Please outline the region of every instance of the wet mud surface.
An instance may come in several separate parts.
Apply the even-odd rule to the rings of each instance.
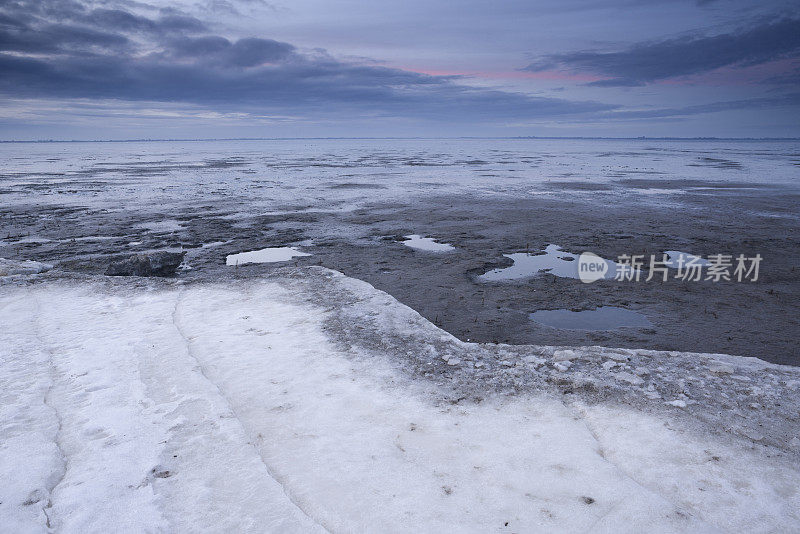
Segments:
[[[796,190],[758,184],[712,183],[627,178],[599,189],[590,184],[549,182],[558,195],[515,198],[465,194],[418,197],[404,201],[376,201],[348,211],[322,210],[287,204],[283,212],[240,216],[234,206],[219,203],[141,212],[62,206],[0,208],[0,221],[3,231],[0,256],[54,262],[60,270],[101,274],[112,260],[125,254],[154,250],[186,250],[186,268],[177,275],[188,279],[256,277],[288,263],[225,266],[226,255],[268,247],[299,246],[311,256],[291,259],[290,265],[321,265],[365,281],[386,292],[462,340],[516,344],[623,347],[751,355],[775,363],[800,365],[800,213],[800,196]],[[574,255],[588,250],[613,261],[622,254],[660,254],[667,250],[678,250],[705,257],[711,254],[763,256],[758,282],[615,281],[602,280],[589,284],[544,273],[528,279],[486,283],[477,277],[494,268],[512,265],[504,254],[541,251],[551,243]],[[600,331],[557,329],[532,322],[529,315],[538,310],[590,310],[602,306],[629,309],[643,314],[653,326]],[[403,237],[413,233],[455,246],[452,252],[432,253],[403,245]],[[632,190],[657,188],[668,193],[654,202],[632,195],[610,194],[605,188]]]
[[[612,346],[721,353],[754,356],[776,363],[799,365],[800,311],[797,220],[748,216],[735,206],[746,199],[706,199],[692,212],[628,206],[589,206],[579,203],[526,200],[513,203],[469,202],[397,209],[393,221],[370,223],[376,234],[426,229],[429,234],[458,248],[457,253],[434,257],[390,243],[384,247],[341,247],[335,243],[317,247],[322,264],[366,281],[386,291],[460,339],[485,342]],[[571,253],[591,251],[611,260],[622,254],[658,254],[675,246],[702,256],[719,253],[752,256],[758,253],[764,258],[758,282],[687,282],[675,280],[643,282],[597,281],[591,284],[547,274],[512,282],[482,283],[476,277],[494,267],[509,264],[501,255],[512,252],[541,251],[549,243],[558,244]],[[587,310],[603,306],[613,306],[637,311],[648,317],[653,327],[597,331],[560,330],[539,325],[528,318],[533,311],[554,309]]]

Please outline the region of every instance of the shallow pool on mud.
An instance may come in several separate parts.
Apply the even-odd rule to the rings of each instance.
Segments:
[[[519,280],[536,276],[542,273],[548,273],[558,277],[571,278],[579,278],[578,269],[578,263],[579,255],[563,251],[559,245],[549,244],[542,253],[532,254],[527,252],[508,254],[503,255],[514,262],[511,266],[491,270],[479,276],[478,279],[483,282],[493,282]],[[609,265],[604,278],[614,278],[617,264],[609,260],[604,260]]]

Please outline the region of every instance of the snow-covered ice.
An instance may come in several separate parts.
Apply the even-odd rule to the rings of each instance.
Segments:
[[[405,236],[406,240],[403,241],[403,244],[412,248],[429,252],[447,252],[455,250],[455,247],[447,243],[440,243],[429,237],[425,237],[415,234]]]
[[[136,228],[141,228],[160,233],[167,233],[180,231],[184,225],[179,221],[172,219],[166,220],[136,224]]]
[[[267,213],[310,211],[352,210],[382,200],[407,200],[432,194],[457,193],[515,198],[534,195],[559,196],[558,189],[541,188],[556,176],[559,183],[608,184],[610,190],[569,190],[569,196],[649,196],[664,206],[685,190],[701,191],[696,182],[716,182],[707,190],[714,194],[724,182],[795,185],[795,146],[789,141],[758,142],[715,140],[686,142],[648,139],[639,141],[538,139],[458,140],[327,140],[321,143],[287,139],[198,142],[130,143],[103,146],[102,150],[92,143],[65,145],[50,144],[4,144],[0,149],[5,207],[26,207],[34,194],[38,206],[76,206],[116,212],[122,205],[145,218],[159,219],[139,226],[160,233],[182,232],[185,221],[164,218],[165,213],[181,213],[183,209],[211,205],[223,215],[242,220]],[[633,187],[619,181],[643,176],[678,177],[686,183],[680,187],[649,184]],[[742,165],[733,176],[728,168],[704,164],[710,157],[735,160]],[[486,173],[498,175],[488,184]]]
[[[270,263],[288,261],[295,257],[311,256],[311,254],[300,251],[293,247],[271,247],[257,250],[228,255],[226,258],[226,265],[233,266],[251,263]]]
[[[800,528],[800,480],[797,405],[800,371],[745,358],[584,347],[560,348],[470,344],[456,340],[389,296],[362,282],[322,268],[286,268],[261,279],[208,283],[171,280],[111,280],[40,275],[35,284],[5,284],[0,295],[0,516],[3,530],[14,532],[195,532],[199,531],[266,532],[639,532],[794,531]]]
[[[18,275],[26,275],[42,273],[52,269],[52,265],[40,262],[29,260],[15,260],[0,258],[0,277]]]

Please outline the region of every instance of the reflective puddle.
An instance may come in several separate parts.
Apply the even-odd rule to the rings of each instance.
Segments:
[[[293,247],[274,247],[234,254],[226,256],[226,265],[233,266],[251,263],[267,263],[287,261],[295,257],[310,256],[310,254],[300,251]]]
[[[478,279],[485,282],[515,280],[529,278],[545,272],[559,277],[578,278],[578,261],[579,255],[565,252],[557,245],[550,244],[545,249],[543,254],[522,253],[504,254],[504,256],[513,260],[514,264],[509,267],[494,269],[478,277]],[[613,261],[605,260],[610,265],[604,278],[614,278],[617,266]]]
[[[414,234],[406,236],[406,240],[402,242],[407,246],[416,249],[431,252],[446,252],[454,250],[456,248],[449,244],[436,242],[433,238],[425,237],[419,235]]]
[[[624,327],[651,327],[652,323],[643,314],[627,309],[615,307],[599,307],[593,310],[573,311],[564,309],[556,310],[539,310],[528,315],[530,319],[542,325],[558,329],[581,330],[611,330]]]

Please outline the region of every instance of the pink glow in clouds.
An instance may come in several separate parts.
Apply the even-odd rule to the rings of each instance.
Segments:
[[[800,69],[800,60],[794,59],[783,59],[763,64],[750,66],[727,66],[706,73],[682,76],[649,82],[645,85],[700,86],[762,85],[770,79]],[[458,71],[418,68],[400,66],[399,68],[433,76],[455,76],[493,80],[511,79],[515,80],[526,79],[559,82],[590,83],[610,78],[591,74],[553,70],[534,72],[520,70],[506,71]]]
[[[569,81],[576,82],[587,83],[600,80],[608,79],[604,77],[582,73],[573,73],[561,71],[546,71],[534,72],[518,70],[506,71],[452,71],[433,69],[417,68],[405,66],[398,66],[396,68],[434,76],[458,76],[470,78],[493,79],[534,79],[559,82]]]

